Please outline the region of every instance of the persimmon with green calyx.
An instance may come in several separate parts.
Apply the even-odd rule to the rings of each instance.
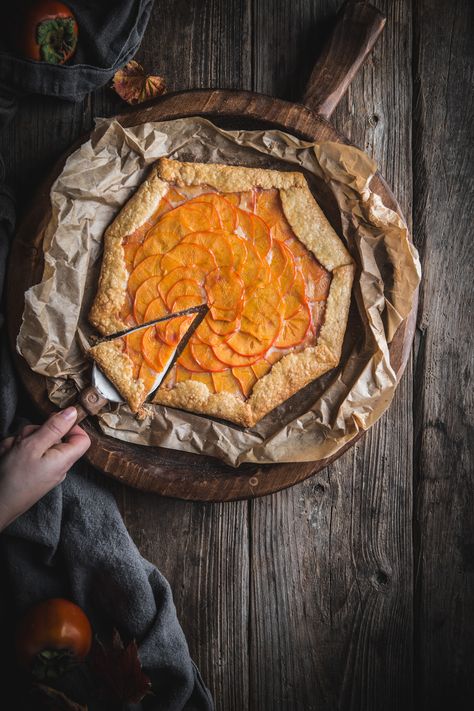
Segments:
[[[17,21],[18,31],[17,43],[19,52],[26,58],[53,64],[63,64],[71,58],[76,50],[78,38],[78,26],[74,15],[66,4],[54,0],[28,0],[20,4],[20,16]]]
[[[52,598],[39,602],[28,609],[20,621],[16,631],[15,640],[16,656],[19,664],[30,671],[37,680],[45,680],[57,678],[72,666],[84,660],[90,650],[92,642],[92,629],[88,618],[81,608],[69,600],[61,598]]]

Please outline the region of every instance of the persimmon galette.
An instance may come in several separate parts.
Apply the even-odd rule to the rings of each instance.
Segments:
[[[152,321],[167,314],[205,303],[210,308],[156,392],[153,402],[225,419],[250,427],[308,383],[338,365],[348,316],[354,267],[351,257],[316,202],[302,174],[213,164],[185,163],[161,158],[105,233],[104,254],[98,292],[89,316],[93,325],[105,336]],[[156,372],[163,368],[183,329],[168,326],[143,330],[143,337],[124,338],[115,349],[121,353],[116,374],[109,366],[108,375],[135,411],[141,406],[140,398],[131,398],[145,370],[136,367],[138,360]],[[135,367],[123,369],[128,359]],[[123,383],[125,370],[131,383]]]

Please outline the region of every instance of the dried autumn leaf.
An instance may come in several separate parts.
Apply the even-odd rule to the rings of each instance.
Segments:
[[[151,682],[142,669],[136,642],[132,640],[125,648],[118,631],[114,628],[111,640],[106,646],[97,640],[93,648],[91,656],[91,666],[96,675],[100,680],[105,690],[113,700],[122,703],[139,703],[151,689]]]
[[[112,86],[121,98],[130,104],[138,104],[156,97],[164,93],[165,89],[165,79],[159,76],[147,75],[140,64],[133,59],[129,63],[115,73]]]

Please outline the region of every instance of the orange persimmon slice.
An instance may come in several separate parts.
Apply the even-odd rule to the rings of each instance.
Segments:
[[[181,208],[177,208],[169,212],[148,232],[145,240],[141,246],[137,251],[134,261],[135,266],[146,257],[158,254],[165,254],[178,244],[181,240],[189,231],[174,215],[175,211]]]
[[[215,391],[214,385],[211,373],[199,372],[191,372],[186,369],[178,364],[176,370],[176,383],[183,382],[190,380],[203,383],[213,394]]]
[[[251,365],[259,359],[260,355],[252,356],[243,356],[234,351],[226,342],[222,342],[216,346],[212,346],[212,349],[216,357],[223,363],[231,367],[237,367]]]
[[[166,273],[163,277],[158,287],[161,297],[166,300],[169,290],[178,282],[184,279],[191,278],[199,284],[199,286],[203,286],[205,275],[203,271],[197,268],[193,268],[192,273],[188,266],[179,265],[179,266]]]
[[[216,392],[227,392],[233,394],[241,394],[241,388],[239,382],[233,374],[231,370],[225,367],[225,370],[221,372],[213,372],[212,375],[214,386]]]
[[[183,239],[181,244],[192,243],[201,245],[210,251],[219,267],[231,266],[233,262],[233,254],[227,233],[221,230],[201,232],[194,232],[188,235]]]
[[[232,261],[232,265],[237,272],[239,272],[242,265],[246,262],[248,253],[246,243],[243,238],[241,238],[234,234],[229,234],[228,238],[231,248],[233,257]]]
[[[235,207],[233,204],[224,197],[216,193],[205,193],[194,198],[191,202],[207,202],[213,205],[219,217],[220,223],[220,227],[227,232],[233,232],[237,225],[237,217]]]
[[[128,284],[128,290],[133,299],[137,290],[144,281],[154,276],[161,276],[160,264],[161,260],[161,255],[154,255],[146,258],[135,267],[129,277]]]
[[[220,229],[220,224],[219,216],[213,205],[205,202],[199,203],[193,201],[189,201],[167,214],[181,223],[187,232],[206,231],[213,229]]]
[[[289,319],[285,320],[278,336],[274,343],[275,347],[282,348],[289,348],[299,345],[305,338],[311,325],[311,313],[307,304],[303,304],[297,312]]]
[[[295,275],[295,279],[291,287],[283,297],[282,304],[282,313],[285,319],[290,319],[299,309],[301,305],[307,302],[305,281],[299,269],[297,269]]]
[[[129,273],[133,271],[133,266],[136,253],[139,247],[139,243],[130,243],[126,242],[128,243],[123,244],[124,254],[124,258],[127,270]]]
[[[266,258],[272,246],[273,241],[268,226],[259,216],[249,213],[249,218],[251,222],[252,226],[251,230],[253,243],[258,253],[262,260]]]
[[[215,319],[210,312],[206,318],[210,329],[215,333],[219,335],[224,337],[229,335],[235,331],[240,327],[240,316],[238,316],[232,320],[225,320]]]
[[[178,281],[171,287],[167,293],[166,298],[167,305],[171,310],[173,305],[179,297],[186,296],[191,296],[199,298],[199,303],[205,303],[205,296],[204,291],[197,281],[190,278],[186,278]]]
[[[261,359],[256,362],[250,366],[256,378],[259,379],[268,373],[271,368],[271,364],[265,359]]]
[[[207,274],[217,268],[217,264],[215,258],[208,249],[199,244],[191,243],[180,243],[163,256],[161,263],[162,272],[171,271],[177,265],[187,266],[188,268],[197,267]]]
[[[204,285],[211,313],[216,318],[223,318],[223,320],[233,320],[241,310],[244,291],[244,284],[238,273],[232,267],[222,267],[207,274]],[[229,312],[234,314],[230,319],[221,316],[225,312]]]
[[[159,329],[160,337],[166,344],[176,347],[180,343],[193,321],[194,317],[193,315],[177,317],[161,324],[157,324],[156,328]]]
[[[246,398],[250,395],[251,391],[257,380],[255,373],[253,370],[253,366],[244,366],[242,367],[233,368],[232,372],[239,382],[243,393]]]
[[[278,277],[278,282],[280,293],[283,295],[289,291],[294,282],[296,274],[296,267],[295,260],[290,249],[282,242],[274,243],[275,246],[277,244],[279,249],[286,255],[286,261],[283,270]]]
[[[150,303],[160,295],[158,289],[161,280],[161,276],[152,276],[144,281],[138,288],[135,294],[133,308],[134,316],[137,322],[142,324],[144,315]]]
[[[152,320],[161,318],[169,313],[169,310],[166,305],[161,296],[158,296],[150,302],[147,307],[143,318],[144,322],[152,321]]]
[[[227,366],[217,359],[211,346],[196,340],[190,343],[190,350],[195,361],[199,364],[203,371],[210,372],[220,372],[226,369]]]
[[[191,340],[186,346],[183,351],[178,358],[177,363],[189,371],[193,373],[197,373],[204,372],[202,367],[198,364],[193,355],[191,351]]]
[[[164,369],[169,358],[173,355],[174,349],[173,345],[165,344],[158,335],[156,327],[151,327],[146,329],[142,337],[142,341],[141,345],[143,356],[147,364],[158,373],[161,373]]]
[[[305,276],[307,297],[309,301],[321,301],[326,299],[328,295],[331,282],[331,274],[308,253],[308,257],[300,259],[301,268]]]

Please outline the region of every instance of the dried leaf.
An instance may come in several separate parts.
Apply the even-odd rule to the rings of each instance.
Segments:
[[[138,104],[156,97],[164,93],[165,89],[165,79],[159,76],[147,75],[140,64],[133,59],[129,63],[115,73],[112,86],[121,98],[130,104]]]
[[[47,704],[47,708],[53,711],[88,711],[88,707],[73,701],[65,694],[53,688],[43,684],[36,683],[34,686],[35,690],[39,691]]]
[[[91,665],[94,672],[98,676],[106,690],[113,700],[123,703],[138,703],[151,689],[151,682],[142,669],[136,642],[132,640],[125,648],[118,631],[114,629],[110,643],[106,645],[97,640],[93,648],[91,656]]]

